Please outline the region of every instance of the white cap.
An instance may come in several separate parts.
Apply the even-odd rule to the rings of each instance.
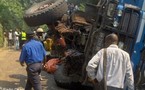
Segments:
[[[38,32],[44,32],[42,28],[39,28],[35,31]]]

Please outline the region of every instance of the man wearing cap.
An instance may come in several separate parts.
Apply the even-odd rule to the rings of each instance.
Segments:
[[[36,31],[36,35],[37,35],[36,39],[37,39],[43,43],[43,38],[44,40],[43,35],[44,32],[42,28],[38,28]]]
[[[43,45],[44,47],[44,42],[43,44],[44,39],[43,34],[44,32],[42,28],[38,28],[36,31],[35,39],[41,42]],[[41,72],[39,76],[41,81],[42,79],[43,81],[42,75],[41,77]]]
[[[24,65],[25,62],[27,66],[26,68],[28,79],[27,77],[27,82],[25,88],[25,90],[31,90],[33,88],[35,90],[42,90],[41,83],[40,84],[40,79],[39,75],[42,69],[42,63],[46,56],[46,52],[41,42],[38,41],[34,39],[34,32],[29,31],[28,33],[27,31],[27,41],[23,47],[21,53],[20,58],[19,58],[21,66],[25,66]]]

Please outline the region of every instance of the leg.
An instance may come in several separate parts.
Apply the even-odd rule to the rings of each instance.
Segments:
[[[8,38],[8,48],[10,45],[10,40]]]
[[[25,90],[31,90],[32,88],[32,84],[29,78],[27,78],[27,82],[26,85]]]
[[[34,78],[31,78],[32,82],[32,83],[34,90],[42,90],[41,84],[40,81],[40,77],[38,73],[37,74],[32,77]]]
[[[31,83],[34,89],[35,90],[42,90],[41,83],[40,84],[40,79],[39,75],[41,70],[41,63],[35,63],[37,64],[33,64],[28,67],[28,70]]]
[[[25,90],[31,90],[32,88],[32,84],[30,80],[30,78],[31,78],[29,73],[30,73],[28,69],[28,67],[26,68],[27,74],[27,82],[25,88]]]
[[[17,40],[15,41],[16,49],[17,51],[19,48],[19,41]]]

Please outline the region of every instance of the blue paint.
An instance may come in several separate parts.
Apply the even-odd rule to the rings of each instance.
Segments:
[[[143,2],[145,0],[119,0],[120,4],[125,4],[125,3],[134,5],[139,7],[142,8]]]
[[[131,56],[132,54],[131,59],[134,65],[134,69],[135,71],[140,60],[141,54],[141,52],[140,52],[143,48],[145,44],[144,39],[145,41],[144,37],[145,39],[145,23],[143,27],[142,25],[143,29],[143,32],[141,33],[141,37],[140,41],[135,43],[133,53],[132,51]],[[124,8],[124,4],[131,4],[136,6],[140,8],[142,8],[144,0],[119,0],[119,4],[117,8],[119,10],[123,10]],[[136,36],[137,34],[136,38],[137,37],[139,36],[139,32],[141,32],[140,29],[142,24],[141,20],[142,22],[144,20],[145,22],[145,12],[141,11],[139,12],[141,12],[140,15],[141,15],[140,18],[140,23],[138,24],[138,28],[136,34],[137,32]]]
[[[141,38],[140,41],[135,44],[134,47],[134,52],[132,54],[131,59],[134,64],[134,72],[136,70],[137,66],[139,63],[141,55],[141,51],[145,45],[145,12],[140,13],[142,14],[141,19],[141,21],[139,25],[138,31],[139,33],[140,31],[139,30],[142,30],[139,28],[143,28],[143,31],[141,35],[140,34]],[[136,35],[139,36],[139,34]],[[144,22],[143,23],[143,21],[144,21]]]

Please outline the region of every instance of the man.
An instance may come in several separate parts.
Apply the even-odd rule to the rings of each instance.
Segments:
[[[48,38],[45,38],[47,39],[43,42],[44,44],[45,50],[49,52],[51,52],[52,48],[53,41],[52,40],[49,36]]]
[[[38,28],[36,31],[36,39],[37,39],[43,43],[44,38],[43,35],[44,32],[42,28]]]
[[[45,58],[46,54],[46,52],[41,42],[36,40],[33,38],[34,34],[33,32],[28,32],[27,34],[27,38],[28,40],[23,47],[22,50],[20,57],[20,63],[23,67],[24,66],[24,62],[26,63],[27,67],[26,69],[28,77],[26,85],[25,90],[31,90],[31,88],[34,88],[34,90],[42,90],[41,84],[40,81],[40,77],[39,77],[42,67],[42,63]]]
[[[23,29],[21,32],[20,39],[20,49],[22,49],[23,45],[26,41],[27,40],[26,37],[26,33]]]
[[[35,35],[35,39],[41,42],[44,47],[43,40],[43,34],[44,32],[42,28],[38,28],[36,31]],[[42,75],[41,77],[41,72],[39,76],[41,81],[42,79],[43,81]]]
[[[8,45],[8,36],[6,31],[3,32],[4,38],[4,47],[6,48]]]
[[[11,29],[8,33],[8,45],[11,49],[12,48],[13,42],[13,33]]]
[[[19,32],[17,28],[14,33],[14,35],[15,47],[16,50],[19,50]]]
[[[129,90],[134,90],[134,84],[133,73],[131,64],[130,57],[128,53],[122,50],[117,46],[118,42],[118,36],[115,34],[109,34],[105,39],[105,45],[107,48],[107,67],[106,71],[107,73],[106,78],[107,86],[107,90],[123,90],[124,86],[125,78],[127,83],[128,89]],[[103,78],[103,57],[104,49],[101,49],[89,62],[86,68],[88,75],[89,78],[94,82],[98,80],[100,82]],[[95,74],[97,66],[98,68],[97,74],[96,72]]]

